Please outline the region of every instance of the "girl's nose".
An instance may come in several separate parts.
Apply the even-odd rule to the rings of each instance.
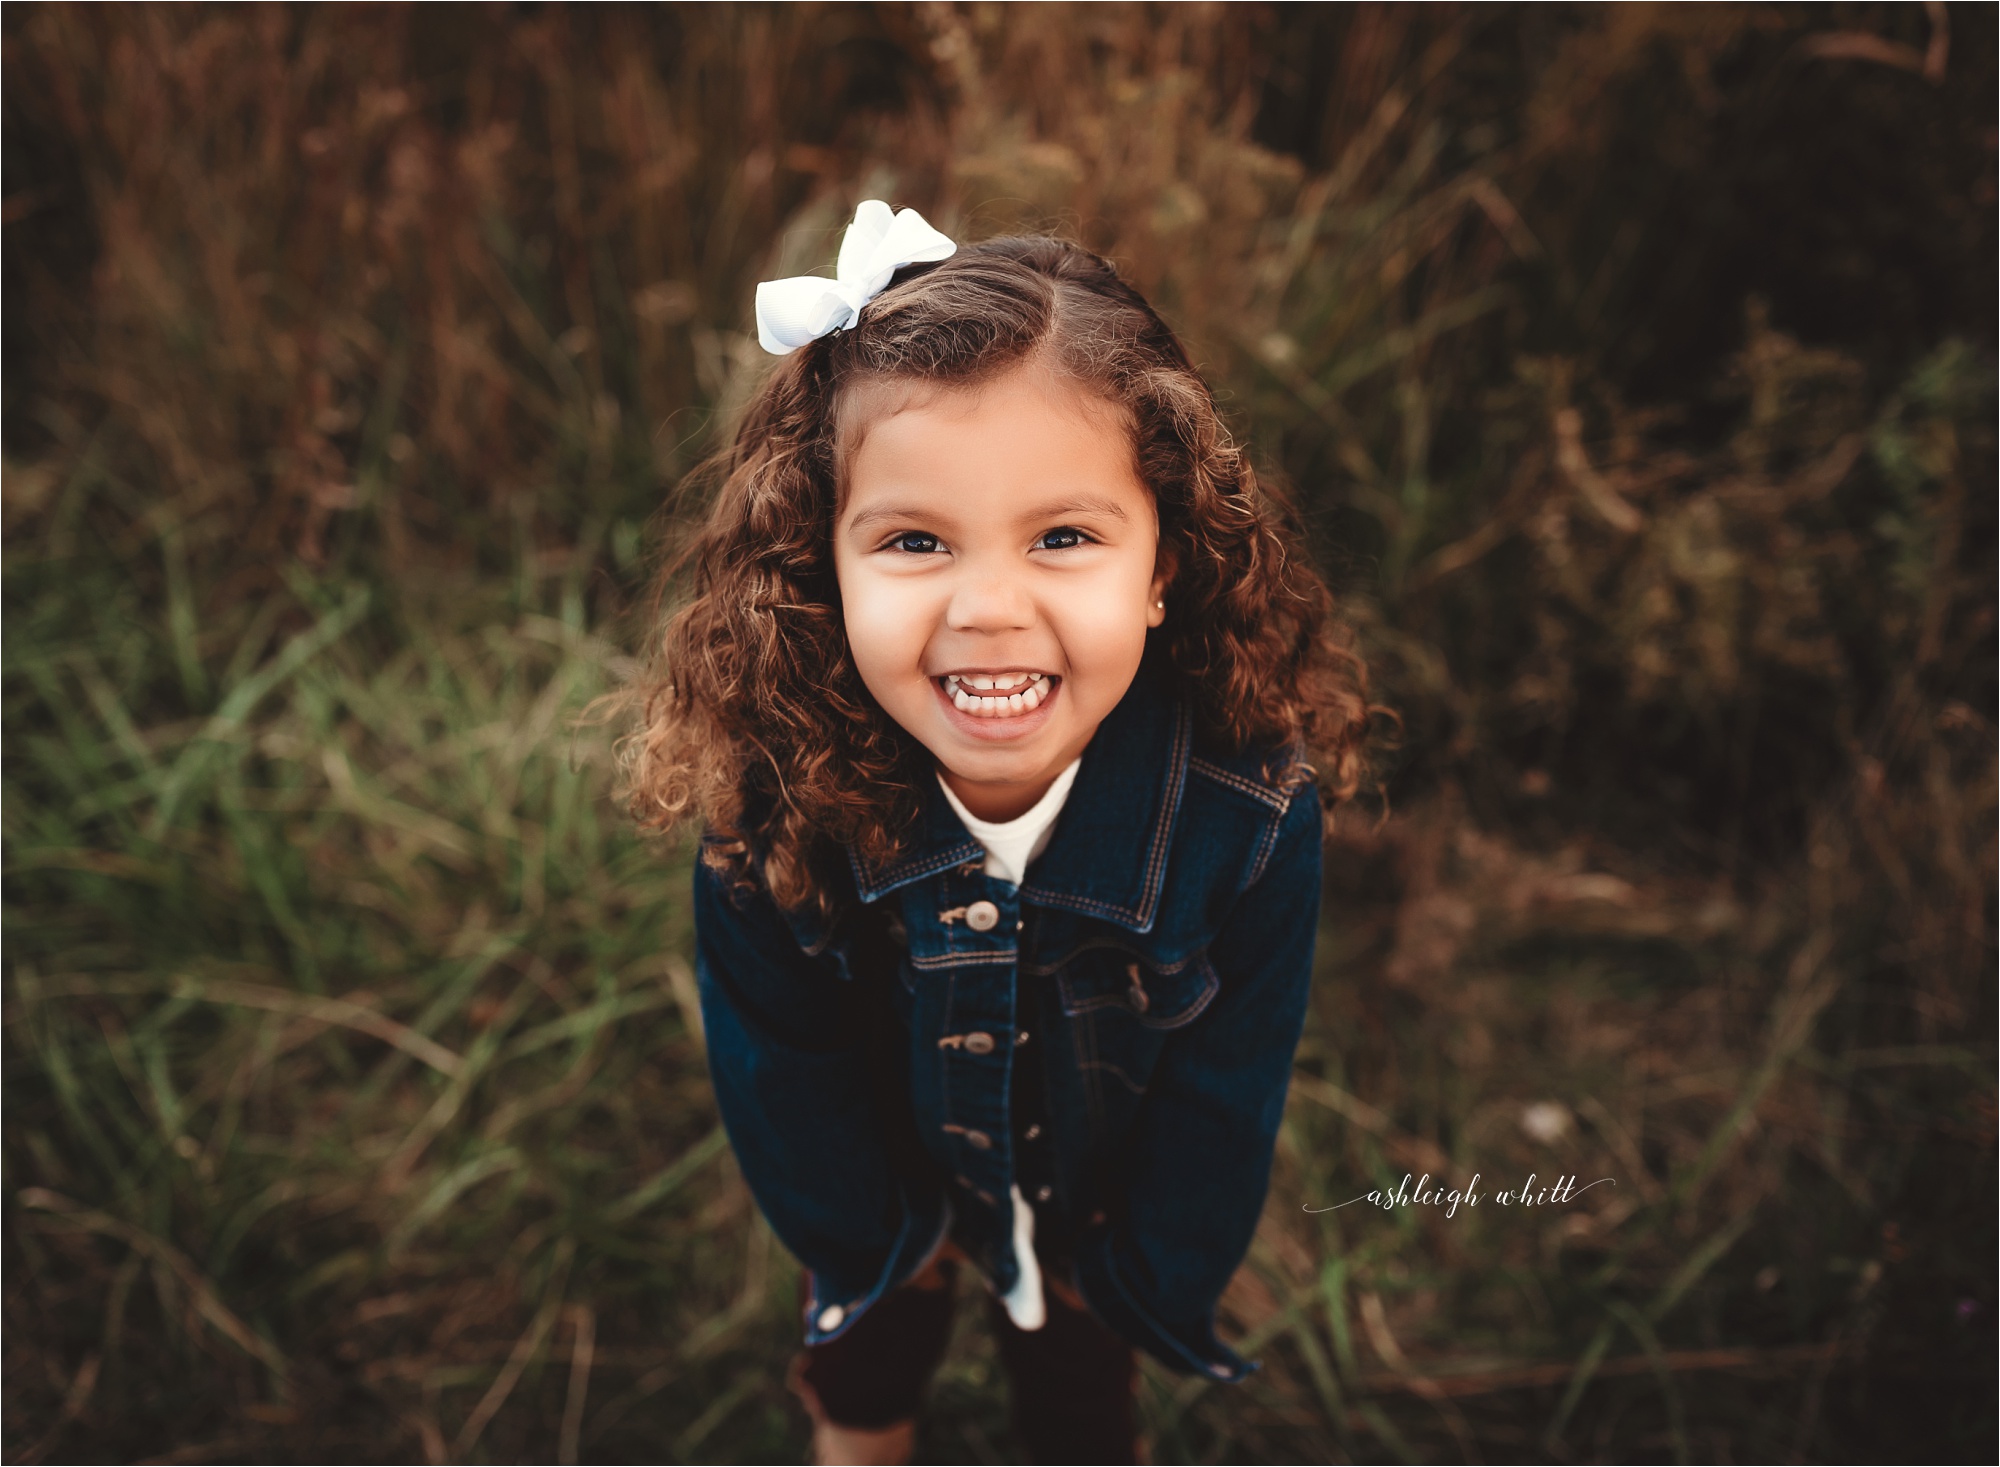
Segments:
[[[1022,629],[1034,624],[1036,618],[1033,599],[1015,579],[1004,574],[972,573],[964,577],[954,588],[946,613],[947,625],[954,631],[992,632]]]

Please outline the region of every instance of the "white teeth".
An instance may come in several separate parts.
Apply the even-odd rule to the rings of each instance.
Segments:
[[[971,674],[946,674],[943,679],[945,690],[956,708],[973,716],[986,717],[1007,717],[1031,711],[1046,699],[1050,685],[1046,673],[997,675]],[[984,696],[975,696],[967,689],[978,689]]]

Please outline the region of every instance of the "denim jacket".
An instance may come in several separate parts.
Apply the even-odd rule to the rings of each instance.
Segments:
[[[850,857],[852,884],[830,921],[783,915],[760,887],[745,896],[700,863],[695,878],[699,984],[714,1091],[744,1178],[777,1236],[810,1271],[806,1343],[831,1340],[925,1264],[949,1232],[1002,1294],[1016,1283],[1010,1189],[1016,1162],[1010,1107],[1018,997],[1035,985],[1053,1203],[1073,1225],[1075,1288],[1102,1322],[1173,1369],[1234,1381],[1254,1368],[1215,1337],[1214,1307],[1255,1232],[1308,995],[1321,886],[1321,806],[1310,782],[1288,793],[1269,782],[1257,752],[1233,757],[1196,748],[1190,716],[1142,675],[1093,737],[1047,848],[1019,886],[983,874],[984,854],[932,782],[922,837],[886,870]]]

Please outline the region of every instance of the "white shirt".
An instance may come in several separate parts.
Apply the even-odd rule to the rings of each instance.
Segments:
[[[955,813],[970,832],[987,850],[984,873],[1020,886],[1027,868],[1047,847],[1056,818],[1065,803],[1081,763],[1081,755],[1059,774],[1048,790],[1032,808],[1014,820],[993,823],[973,816],[939,774],[939,781]]]
[[[1081,763],[1081,756],[1064,769],[1034,807],[1012,821],[988,822],[973,816],[939,775],[940,783],[956,815],[986,850],[984,874],[1019,886],[1029,865],[1047,848],[1057,816],[1065,803]],[[1011,1186],[1014,1220],[1013,1242],[1018,1271],[1017,1285],[1001,1299],[1013,1323],[1025,1332],[1042,1328],[1047,1317],[1038,1261],[1033,1246],[1034,1213],[1016,1184]]]

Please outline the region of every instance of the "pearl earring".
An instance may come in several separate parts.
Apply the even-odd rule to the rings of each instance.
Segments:
[[[1156,608],[1164,609],[1164,600],[1156,600],[1155,604]]]

